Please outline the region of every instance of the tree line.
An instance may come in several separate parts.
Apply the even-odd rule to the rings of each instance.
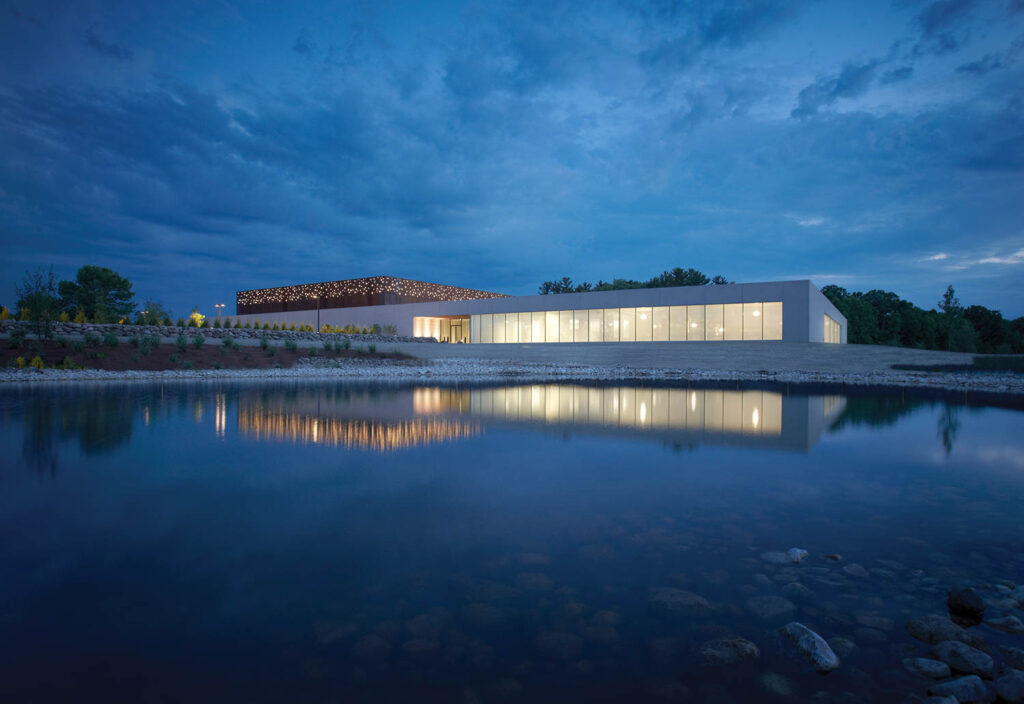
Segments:
[[[538,289],[541,295],[566,293],[668,287],[716,285],[732,283],[720,275],[716,275],[710,278],[701,272],[692,268],[684,269],[677,267],[645,281],[617,278],[608,283],[600,279],[595,285],[588,282],[574,284],[571,278],[567,276],[555,281],[544,281]]]

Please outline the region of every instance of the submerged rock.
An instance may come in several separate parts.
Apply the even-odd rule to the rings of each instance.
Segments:
[[[769,564],[782,565],[786,565],[792,562],[788,554],[781,552],[774,551],[772,552],[767,552],[761,553],[761,559],[765,562]]]
[[[985,704],[993,700],[993,696],[980,678],[974,675],[969,675],[964,677],[930,686],[927,691],[930,696],[954,697],[959,704]]]
[[[780,674],[772,672],[768,672],[763,674],[759,679],[761,686],[768,692],[777,696],[786,698],[791,697],[797,692],[791,682]]]
[[[954,670],[964,673],[978,675],[990,680],[995,674],[994,660],[988,655],[959,641],[944,641],[936,645],[932,650],[932,654],[937,658],[948,665]]]
[[[945,679],[951,676],[951,672],[949,667],[946,663],[936,660],[917,657],[919,658],[907,658],[902,661],[904,668],[913,673],[932,679]]]
[[[984,622],[991,627],[1012,634],[1024,634],[1024,623],[1019,619],[1011,614],[1003,617],[991,618]]]
[[[786,555],[792,563],[801,563],[808,555],[808,551],[806,550],[794,547],[787,551]]]
[[[811,661],[818,672],[829,672],[839,667],[840,661],[838,657],[826,641],[820,635],[798,622],[790,622],[782,630]]]
[[[856,644],[850,639],[840,636],[836,636],[827,641],[829,645],[833,650],[841,659],[852,656],[858,649]]]
[[[651,610],[659,615],[672,617],[705,615],[710,609],[710,603],[703,597],[698,594],[672,587],[664,587],[651,590],[648,599],[648,603]]]
[[[1012,704],[1019,704],[1024,703],[1024,672],[1014,669],[1008,669],[996,682],[996,692],[1001,699]]]
[[[782,620],[792,615],[796,610],[796,606],[788,600],[777,596],[758,596],[747,599],[746,606],[750,611],[760,618],[767,621]]]
[[[715,666],[735,664],[744,660],[753,660],[760,657],[760,650],[754,643],[746,639],[737,637],[738,638],[724,638],[706,642],[700,648],[699,655],[706,664]]]
[[[985,652],[989,650],[988,645],[978,636],[965,630],[945,617],[937,615],[929,615],[909,622],[905,627],[908,633],[913,637],[921,641],[931,644],[952,640],[962,642]]]
[[[785,585],[782,589],[783,594],[791,598],[799,600],[808,600],[813,598],[814,594],[809,588],[798,582],[792,582]]]
[[[856,563],[851,563],[843,567],[842,571],[848,575],[860,578],[869,576],[868,570]]]
[[[1000,650],[1007,665],[1012,668],[1020,670],[1024,670],[1024,650],[1007,646],[1001,646]]]
[[[947,606],[951,615],[955,620],[964,622],[965,625],[974,625],[981,622],[984,616],[985,608],[985,603],[973,588],[951,590],[948,594]]]

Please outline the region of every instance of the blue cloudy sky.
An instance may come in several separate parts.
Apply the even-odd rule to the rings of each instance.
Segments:
[[[233,300],[238,289],[385,273],[518,294],[534,293],[544,279],[646,278],[678,264],[744,282],[798,277],[859,290],[888,288],[930,309],[950,282],[963,300],[1024,315],[1024,0],[653,2],[368,2],[0,0],[0,303],[13,301],[14,284],[27,269],[48,265],[67,278],[84,262],[108,266],[131,278],[140,297],[155,296],[179,314]]]

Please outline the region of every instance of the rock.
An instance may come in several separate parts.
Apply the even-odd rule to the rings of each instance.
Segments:
[[[825,554],[822,556],[824,559],[836,562],[839,562],[843,560],[842,556],[838,554],[830,553],[832,554]]]
[[[1019,704],[1024,703],[1024,672],[1014,669],[1008,669],[1005,673],[996,680],[996,692],[1001,699],[1012,704]]]
[[[664,587],[651,590],[648,601],[651,610],[660,615],[671,617],[706,615],[710,610],[710,604],[705,598],[691,592],[671,587]]]
[[[770,578],[763,574],[759,573],[754,575],[753,580],[756,585],[763,588],[774,588],[775,584]]]
[[[951,590],[948,594],[947,606],[952,617],[956,620],[964,620],[966,625],[973,625],[981,622],[984,616],[985,608],[985,603],[973,588]]]
[[[991,627],[1012,634],[1024,634],[1024,623],[1019,619],[1011,614],[1003,617],[991,618],[984,622]]]
[[[787,553],[779,552],[763,552],[760,556],[763,561],[769,564],[782,565],[791,564],[792,561]]]
[[[1024,650],[1007,646],[1001,646],[1000,650],[1007,665],[1012,668],[1020,670],[1024,670]]]
[[[829,672],[838,668],[840,662],[838,657],[826,641],[819,635],[799,622],[790,622],[782,630],[811,661],[818,672]]]
[[[757,596],[747,600],[746,605],[749,610],[761,619],[768,621],[774,621],[786,619],[792,615],[796,610],[796,606],[788,600],[777,596]]]
[[[937,660],[917,657],[919,658],[907,658],[902,661],[904,668],[911,672],[927,678],[939,680],[949,678],[951,675],[950,667],[945,663]]]
[[[768,692],[777,696],[786,698],[791,697],[796,693],[793,685],[784,677],[777,673],[769,672],[763,674],[759,679],[761,686]]]
[[[913,637],[919,640],[930,644],[934,644],[944,641],[953,640],[962,642],[988,653],[989,647],[983,640],[974,634],[968,632],[945,617],[937,615],[928,615],[910,622],[905,627],[908,633]]]
[[[959,641],[944,641],[936,645],[932,650],[933,656],[946,663],[954,670],[967,674],[974,674],[990,680],[995,674],[994,660],[988,655]]]
[[[842,571],[848,575],[859,578],[868,577],[870,572],[856,562],[843,566]]]
[[[786,555],[788,556],[790,562],[795,563],[800,563],[808,556],[808,552],[809,551],[794,547],[787,551]]]
[[[959,704],[984,704],[992,701],[992,696],[981,679],[973,674],[964,677],[933,685],[928,688],[927,692],[930,696],[949,697],[954,697]]]
[[[760,650],[754,643],[743,638],[724,638],[704,643],[701,647],[699,653],[705,663],[712,666],[729,665],[745,660],[752,660],[760,657]]]
[[[352,649],[353,654],[357,657],[365,659],[381,659],[389,655],[392,647],[390,643],[381,636],[374,634],[369,634],[355,643]]]
[[[814,594],[809,588],[798,582],[792,582],[785,585],[782,589],[783,594],[791,598],[799,600],[808,600],[813,599]]]
[[[873,614],[857,614],[855,618],[857,622],[863,626],[878,630],[889,631],[894,629],[894,625],[891,619]]]
[[[582,650],[583,642],[579,636],[560,632],[543,632],[536,638],[536,647],[543,653],[551,657],[562,660],[569,660],[578,656]]]
[[[954,697],[950,696],[932,696],[922,700],[923,704],[959,704],[958,700]]]

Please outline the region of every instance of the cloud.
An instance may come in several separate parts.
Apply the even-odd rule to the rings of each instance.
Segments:
[[[942,261],[948,259],[948,254],[942,252],[941,252],[925,257],[921,261]]]
[[[827,220],[825,217],[819,216],[789,216],[792,220],[802,227],[816,227],[825,224]]]
[[[292,51],[296,53],[310,57],[313,55],[315,48],[312,42],[310,41],[305,32],[304,32],[297,36],[292,46]]]
[[[1024,263],[1024,248],[1021,248],[1010,254],[1003,256],[994,256],[988,257],[978,260],[978,264],[992,264],[1015,265]]]
[[[133,58],[134,54],[131,50],[121,45],[111,42],[107,42],[100,38],[91,30],[87,33],[87,45],[103,56],[121,61],[129,61]]]
[[[864,63],[847,63],[838,75],[819,78],[812,84],[802,89],[798,97],[798,103],[791,113],[792,117],[799,118],[811,117],[817,113],[819,109],[835,102],[840,98],[854,98],[866,92],[874,77],[879,61],[873,60]]]
[[[971,10],[975,4],[975,0],[938,0],[929,4],[916,18],[924,36],[932,37],[956,25],[969,16]]]
[[[880,84],[890,84],[906,80],[912,77],[914,70],[913,66],[903,66],[889,70],[883,73],[879,80]]]
[[[986,54],[982,59],[958,66],[955,70],[962,72],[978,75],[983,75],[998,69],[1003,68],[1002,57],[998,54]]]

